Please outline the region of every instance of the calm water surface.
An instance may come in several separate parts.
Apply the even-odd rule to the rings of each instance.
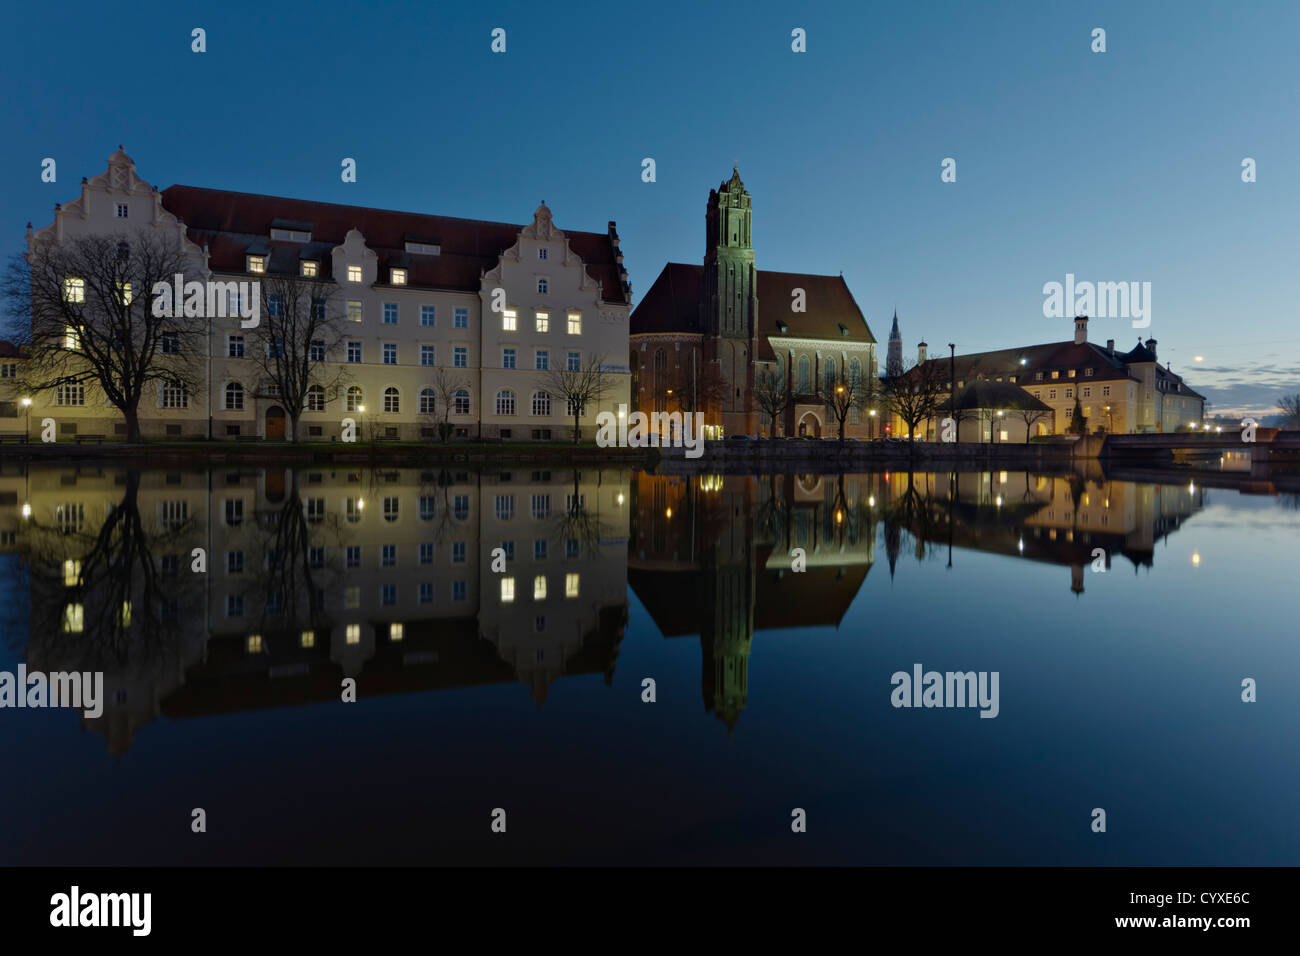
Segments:
[[[670,477],[618,470],[266,469],[183,471],[15,467],[0,470],[0,582],[5,618],[0,670],[103,670],[105,715],[90,721],[74,710],[0,710],[0,864],[541,863],[686,864],[1295,864],[1300,862],[1296,568],[1300,523],[1297,496],[1203,487],[1175,476],[1160,484],[1020,472]],[[987,720],[970,708],[893,708],[891,674],[924,670],[999,672],[999,716]],[[1090,832],[1091,811],[1106,809],[1107,833]],[[493,808],[507,811],[507,833],[490,832]],[[791,833],[792,809],[807,811],[807,833]],[[207,833],[191,833],[191,810],[206,810]],[[1256,679],[1258,702],[1242,703],[1242,679]],[[356,680],[357,703],[341,702],[344,679]],[[644,679],[654,679],[656,702],[642,702]]]

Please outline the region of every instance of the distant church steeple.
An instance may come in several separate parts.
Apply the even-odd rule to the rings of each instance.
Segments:
[[[886,375],[890,377],[901,375],[903,371],[902,346],[902,339],[899,327],[897,312],[895,308],[892,326],[887,349]]]
[[[733,167],[732,177],[710,192],[706,214],[706,250],[704,262],[704,295],[702,320],[706,333],[728,338],[752,338],[756,331],[757,321],[756,277],[752,239],[752,212],[750,195],[745,189],[737,168]]]

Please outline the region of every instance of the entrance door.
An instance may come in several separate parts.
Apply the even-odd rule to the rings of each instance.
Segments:
[[[286,417],[283,408],[279,406],[272,406],[266,411],[265,426],[265,440],[284,440],[286,431]]]

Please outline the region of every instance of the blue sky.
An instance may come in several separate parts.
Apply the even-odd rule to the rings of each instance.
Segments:
[[[122,142],[148,180],[524,223],[544,198],[561,228],[598,231],[617,219],[635,296],[645,292],[666,261],[701,261],[706,193],[729,174],[734,158],[754,199],[754,241],[760,269],[845,275],[877,338],[884,340],[897,304],[908,355],[919,340],[969,351],[1070,338],[1071,322],[1043,318],[1043,283],[1077,280],[1152,282],[1151,327],[1160,355],[1223,410],[1268,409],[1283,391],[1300,391],[1300,330],[1293,292],[1300,242],[1300,73],[1294,48],[1300,29],[1300,3],[1278,2],[580,4],[326,3],[309,4],[48,3],[14,14],[0,44],[9,95],[0,107],[6,143],[0,154],[0,254],[20,251],[26,221],[42,226]],[[1097,319],[1090,336],[1130,347],[1140,335],[1126,319]],[[357,159],[358,182],[340,182],[341,158]],[[58,183],[39,181],[44,157],[58,160]],[[207,30],[207,53],[190,52],[193,27]],[[507,53],[489,51],[494,27],[506,29]],[[944,157],[957,160],[957,182],[939,181]],[[1257,160],[1258,182],[1240,181],[1244,157]],[[1090,52],[1093,28],[1106,29],[1107,52]],[[807,31],[807,53],[791,52],[791,30]],[[656,160],[657,182],[641,182],[642,158]]]

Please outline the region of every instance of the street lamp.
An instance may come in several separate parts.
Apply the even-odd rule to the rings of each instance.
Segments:
[[[20,402],[24,408],[25,414],[25,443],[30,442],[30,408],[32,401],[30,397],[23,397]]]

